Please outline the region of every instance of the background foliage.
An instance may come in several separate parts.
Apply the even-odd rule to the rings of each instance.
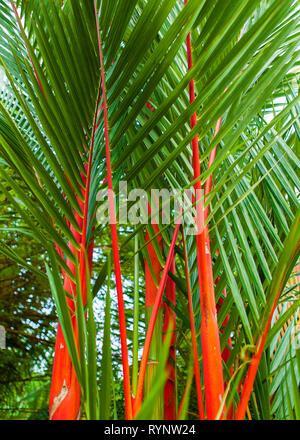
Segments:
[[[96,4],[103,50],[113,181],[116,191],[120,180],[126,180],[130,188],[159,188],[180,189],[192,186],[193,171],[191,141],[198,135],[203,186],[213,172],[213,187],[205,199],[210,208],[208,220],[216,303],[224,301],[218,314],[219,334],[222,351],[232,341],[230,358],[223,365],[225,381],[232,381],[229,397],[237,407],[239,401],[238,386],[257,341],[262,333],[279,287],[283,288],[262,356],[247,414],[248,419],[299,418],[299,348],[293,343],[299,316],[299,271],[289,252],[299,251],[299,175],[300,156],[299,97],[299,8],[294,0],[188,1],[125,1],[98,0]],[[72,247],[82,245],[76,241],[77,216],[83,201],[87,207],[85,245],[95,240],[91,279],[97,343],[97,377],[90,377],[101,383],[102,374],[112,374],[103,367],[105,310],[107,291],[111,293],[111,347],[113,382],[108,411],[111,418],[124,416],[117,296],[114,273],[108,270],[112,249],[111,232],[94,221],[97,190],[107,187],[107,162],[103,109],[95,103],[103,98],[96,22],[92,1],[0,1],[0,32],[1,80],[0,87],[0,322],[7,330],[7,350],[0,351],[0,409],[2,417],[45,417],[57,319],[52,294],[57,302],[62,298],[55,290],[61,281],[57,268],[75,260]],[[151,265],[143,228],[118,226],[120,258],[125,305],[130,369],[133,361],[131,352],[134,334],[134,255],[137,249],[139,260],[139,295],[138,344],[141,349],[146,338],[144,265]],[[176,249],[176,274],[170,275],[177,285],[176,326],[177,373],[176,403],[178,407],[190,378],[192,361],[190,321],[183,249],[177,241]],[[199,288],[199,271],[196,239],[190,236],[186,241],[201,372],[203,364]],[[163,245],[161,250],[154,239],[158,260],[165,265],[174,228],[172,224],[162,229]],[[196,389],[191,387],[187,417],[193,418],[197,412]],[[191,32],[194,67],[187,68],[186,37]],[[80,186],[91,156],[91,181],[86,195]],[[197,96],[191,103],[188,89],[193,78]],[[209,156],[216,146],[216,157],[209,168]],[[196,112],[197,126],[191,129],[190,118]],[[221,130],[216,134],[214,127],[222,116]],[[63,250],[60,255],[54,253],[54,242]],[[153,229],[149,226],[146,231],[153,238]],[[57,310],[61,321],[64,311]],[[46,263],[52,292],[46,274]],[[93,334],[92,324],[87,331]]]

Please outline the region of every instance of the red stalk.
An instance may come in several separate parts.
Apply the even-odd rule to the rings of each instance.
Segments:
[[[62,332],[60,324],[59,325],[56,342],[50,398],[50,418],[58,420],[74,419],[79,418],[80,410],[80,398],[81,394],[79,385],[71,361]],[[80,235],[71,225],[70,229],[77,241],[81,246],[80,255],[69,242],[69,246],[76,257],[80,262],[80,274],[81,290],[83,305],[85,305],[87,297],[86,274],[86,238],[88,218],[88,213],[90,180],[92,159],[97,118],[100,96],[100,87],[97,102],[95,113],[90,153],[87,174],[86,178],[82,175],[86,188],[84,192],[84,204],[77,198],[84,215],[83,219],[75,212],[75,217],[82,231]],[[64,288],[70,294],[76,296],[77,292],[76,284],[64,273]],[[90,274],[93,254],[93,243],[88,250],[88,263]],[[75,340],[78,344],[77,326],[76,317],[72,315],[72,323],[75,336]],[[74,276],[76,275],[76,269],[73,263],[67,262]],[[67,297],[67,302],[70,308],[74,311],[74,302]],[[62,257],[62,252],[56,244],[57,251]],[[60,396],[65,396],[60,402]]]
[[[146,326],[148,327],[150,319],[157,293],[157,286],[160,282],[160,276],[162,269],[160,262],[152,242],[147,245],[147,249],[151,263],[154,276],[151,271],[146,257],[145,259],[145,316]],[[154,335],[150,349],[145,380],[144,393],[147,394],[153,385],[152,381],[155,375],[159,361],[162,339],[162,322],[161,320],[163,312],[162,303],[161,301],[155,328]],[[163,398],[161,394],[157,399],[153,409],[153,419],[161,419],[163,416]],[[154,219],[153,229],[155,234],[159,234],[155,239],[158,243],[160,250],[162,249],[162,235],[158,233],[160,230]],[[147,243],[150,239],[147,230],[145,236]],[[148,212],[151,213],[150,205],[148,203]]]
[[[151,241],[147,246],[147,249],[152,266],[153,271],[155,275],[156,280],[154,280],[148,263],[147,259],[145,259],[145,307],[153,307],[156,297],[157,291],[157,287],[156,283],[160,283],[160,275],[162,268],[154,247]],[[162,235],[160,234],[153,239],[157,240],[160,250],[162,247]],[[159,228],[157,224],[152,224],[155,235],[159,233]],[[150,236],[146,230],[145,238],[146,242],[150,241]]]
[[[176,416],[175,385],[175,370],[174,366],[175,358],[175,343],[176,315],[169,306],[161,301],[155,328],[149,353],[147,369],[145,375],[145,394],[151,389],[152,383],[159,361],[161,345],[165,338],[161,333],[162,330],[163,334],[171,327],[174,332],[172,336],[168,359],[166,369],[168,372],[168,378],[165,385],[163,398],[162,394],[158,397],[153,412],[153,419],[159,419],[163,417],[167,420],[174,420]],[[157,286],[160,282],[160,276],[162,267],[152,242],[147,245],[147,249],[154,274],[154,279],[147,260],[145,257],[145,300],[146,322],[148,328],[149,322],[157,294]],[[166,285],[166,297],[174,304],[176,304],[176,290],[175,283],[168,277]],[[152,221],[153,228],[160,251],[162,248],[162,237],[155,217]],[[170,270],[175,274],[175,257],[173,257]],[[154,108],[148,101],[145,106],[152,112]],[[150,240],[148,232],[146,230],[146,243]],[[157,206],[159,207],[159,202],[153,192]],[[151,214],[151,208],[148,202],[148,213]],[[163,307],[164,305],[164,312],[163,323],[160,322],[163,315]]]
[[[194,316],[192,300],[191,288],[190,281],[187,256],[185,239],[184,236],[184,232],[182,229],[183,237],[184,258],[185,262],[185,270],[187,286],[188,295],[189,311],[191,330],[192,341],[192,345],[194,364],[195,381],[196,383],[197,397],[199,416],[199,420],[204,420],[205,416],[202,391],[201,378],[199,364],[199,357],[198,353],[196,332]]]
[[[118,301],[119,319],[121,344],[122,360],[124,384],[125,411],[126,419],[132,419],[132,409],[131,392],[130,375],[128,357],[125,311],[122,284],[117,232],[114,202],[112,177],[109,142],[108,121],[106,94],[103,59],[99,25],[97,14],[96,2],[94,1],[94,6],[98,39],[98,44],[101,72],[101,77],[103,100],[105,136],[107,171],[107,178],[109,193],[109,205],[111,228],[113,253]]]
[[[176,314],[172,308],[166,304],[164,304],[164,310],[165,312],[163,326],[163,331],[164,335],[170,328],[173,333],[171,339],[169,354],[169,358],[167,362],[166,368],[168,372],[168,378],[165,385],[164,392],[164,420],[176,420],[176,411],[175,378],[176,377],[175,373],[176,351],[175,347],[176,337]],[[169,276],[166,285],[166,298],[176,307],[176,284]],[[171,273],[175,274],[175,256],[173,256],[170,269]]]
[[[211,190],[212,186],[212,173],[211,173],[205,183],[205,200]],[[208,169],[211,167],[215,159],[217,149],[217,145],[211,152],[208,165]],[[226,364],[230,355],[230,351],[226,346],[222,353],[222,359]],[[214,138],[220,130],[222,121],[222,115],[217,122],[216,129],[215,128]],[[221,297],[216,307],[218,313],[224,301]],[[207,221],[209,214],[209,203],[205,209],[205,221]],[[229,319],[229,315],[227,315],[221,327],[225,327]],[[228,341],[229,347],[232,348],[231,338],[229,336]],[[233,406],[232,406],[229,412],[229,419],[232,415]],[[226,298],[226,289],[224,289],[223,293]],[[209,239],[206,244],[210,247]],[[215,284],[219,281],[219,277],[218,277]],[[233,368],[231,368],[230,372],[233,373]],[[224,385],[226,389],[226,382]],[[208,230],[208,224],[207,226],[207,232]],[[220,331],[223,332],[223,330]]]
[[[232,347],[232,341],[230,335],[229,337],[226,344],[229,346],[225,346],[222,352],[222,358],[225,364],[227,365],[228,360],[230,356]],[[234,408],[233,401],[231,405],[232,406],[230,406],[226,415],[226,419],[231,420],[232,420],[234,412]],[[229,315],[228,313],[221,327],[221,332],[222,334],[229,320]],[[220,298],[216,307],[217,309],[217,315],[221,309],[223,302],[224,304],[224,299]],[[229,372],[232,377],[233,371],[233,367],[232,365]],[[224,298],[225,297],[227,296],[226,289],[226,287],[223,291]],[[225,390],[227,387],[227,383],[225,380],[224,386]],[[219,276],[216,281],[216,285],[217,284],[219,280]]]
[[[81,392],[71,360],[63,334],[60,323],[58,323],[58,327],[56,339],[51,385],[49,401],[49,410],[50,420],[74,420],[80,418],[80,404]],[[67,274],[62,270],[64,281],[64,287],[67,292],[72,295],[76,295],[76,286],[74,282],[70,280]],[[75,339],[78,344],[77,329],[77,323],[74,314],[71,318]],[[73,263],[67,261],[68,266],[75,276],[75,267]],[[71,310],[74,310],[74,302],[68,297],[67,302]],[[55,244],[57,251],[63,259],[63,254],[57,244]],[[75,249],[69,242],[69,246],[75,256]]]
[[[174,254],[174,250],[178,235],[180,224],[179,222],[176,226],[170,246],[166,262],[161,279],[159,287],[157,291],[155,302],[153,306],[152,312],[146,336],[145,341],[140,367],[136,395],[134,403],[134,414],[136,415],[141,407],[145,375],[147,365],[151,342],[158,313],[166,283],[172,260]]]
[[[212,186],[212,175],[211,173],[205,183],[205,200],[211,190]],[[217,149],[217,145],[211,152],[208,165],[208,169],[211,167],[215,159]],[[222,358],[226,364],[230,354],[229,348],[225,347],[222,353]],[[220,130],[222,121],[222,115],[217,122],[215,131],[214,136],[215,138]],[[224,301],[221,297],[216,307],[218,313]],[[209,214],[209,203],[205,209],[205,221],[207,221]],[[223,324],[222,323],[222,327],[225,327],[229,319],[229,315],[227,315]],[[228,343],[229,347],[233,346],[231,343],[231,339],[229,336]],[[207,239],[207,245],[210,249],[210,243]],[[226,289],[224,289],[223,293],[226,298]],[[219,281],[219,277],[218,277],[215,284]],[[208,224],[207,226],[207,232],[208,230]],[[226,382],[225,387],[226,389]],[[220,331],[223,332],[223,330]]]
[[[212,173],[211,173],[205,183],[205,201],[212,188]],[[217,146],[215,146],[210,155],[208,166],[209,170],[214,162],[216,156]],[[222,359],[226,364],[230,355],[230,351],[226,346],[222,353]],[[217,122],[216,129],[215,127],[214,138],[219,132],[221,127],[222,121],[222,115]],[[205,212],[204,216],[206,222],[209,215],[209,204],[205,207]],[[217,314],[220,309],[224,301],[222,298],[217,305]],[[229,315],[227,315],[223,324],[222,323],[222,327],[225,327],[229,319]],[[229,336],[228,341],[229,347],[232,347],[231,339]],[[224,289],[223,293],[226,298],[226,289]],[[206,244],[210,247],[209,239]],[[233,370],[231,367],[231,375]],[[216,283],[216,285],[218,281],[218,277]],[[208,231],[208,224],[207,229]],[[226,382],[225,387],[226,389]],[[223,330],[220,331],[223,332]]]
[[[61,327],[59,322],[56,339],[55,354],[53,367],[51,387],[49,403],[50,420],[74,420],[80,418],[80,398],[81,394],[80,387],[77,380],[75,371],[72,365]],[[73,316],[72,321],[74,330],[75,324]]]
[[[282,285],[279,290],[270,313],[264,332],[259,336],[258,341],[256,345],[256,352],[251,361],[243,387],[241,396],[239,404],[237,410],[235,418],[237,420],[244,420],[246,412],[257,372],[264,347],[272,320],[273,315],[277,305],[280,296]]]
[[[201,321],[201,333],[203,360],[203,365],[207,418],[210,419],[215,419],[219,411],[224,393],[224,389],[222,365],[219,332],[216,316],[216,309],[214,292],[212,268],[209,247],[206,245],[208,240],[204,226],[204,214],[203,203],[199,196],[202,190],[200,165],[198,136],[195,136],[192,141],[193,158],[194,180],[198,179],[194,186],[195,192],[197,233],[196,237],[197,249],[197,258],[199,278],[200,301],[202,318]],[[191,34],[189,33],[187,37],[187,46],[188,68],[191,69],[192,61]],[[191,80],[189,87],[190,103],[194,102],[195,98],[195,91],[194,80]],[[195,112],[191,118],[191,128],[194,128],[197,122],[197,116]],[[183,1],[186,4],[188,0]]]
[[[79,384],[77,380],[75,371],[73,367],[61,327],[59,322],[57,332],[52,377],[49,402],[50,420],[74,420],[80,418],[80,404],[81,392]],[[65,272],[64,279],[64,288],[71,296],[76,296],[76,285]],[[76,343],[78,344],[78,333],[76,317],[73,312],[71,319]],[[81,243],[81,236],[71,225],[70,229],[79,244]],[[67,264],[74,276],[76,275],[76,269],[74,264],[68,259]],[[67,304],[74,313],[75,310],[74,301],[67,297]],[[78,258],[78,252],[70,242],[69,247],[74,255]],[[82,229],[82,220],[76,212],[75,217]],[[78,199],[81,208],[83,209],[83,203]]]
[[[205,184],[205,199],[209,193],[210,193],[212,185],[212,174],[210,174],[210,175],[206,181]],[[217,149],[217,145],[212,151],[210,155],[208,166],[208,170],[210,168],[213,163],[215,159]],[[217,135],[220,130],[222,121],[222,115],[217,122],[216,128],[215,130],[214,137]],[[205,221],[207,221],[209,213],[209,205],[207,205],[207,207],[205,209]]]
[[[60,324],[59,322],[57,334],[53,368],[49,403],[50,411],[50,418],[53,420],[72,420],[80,418],[80,403],[81,391],[76,376],[76,374],[69,355]],[[64,289],[71,295],[75,297],[77,293],[77,288],[75,283],[71,280],[67,274],[63,272],[64,276]],[[78,344],[78,334],[77,323],[75,315],[75,308],[74,301],[67,297],[67,303],[69,307],[73,312],[71,319],[76,343]],[[87,252],[88,268],[91,273],[93,250],[93,242],[89,247]],[[81,245],[81,235],[71,225],[70,229],[79,244]],[[81,275],[81,282],[85,287],[84,291],[86,292],[86,265],[84,260],[84,270]],[[76,269],[74,264],[68,259],[67,264],[74,276],[76,276]],[[83,219],[74,211],[75,217],[81,229],[83,229]],[[80,254],[70,242],[69,247],[76,258],[79,259]],[[78,197],[78,202],[83,212],[84,210],[84,205]],[[82,293],[84,306],[86,302],[86,294]],[[88,198],[84,203],[88,203]]]
[[[278,304],[278,303],[282,289],[284,286],[285,278],[283,277],[279,288],[273,304],[269,314],[267,322],[264,330],[259,337],[256,346],[256,351],[251,361],[243,387],[241,396],[239,404],[237,410],[235,420],[243,420],[245,416],[256,375],[259,365],[264,348],[267,337],[271,324],[274,312]],[[299,249],[299,240],[296,241],[297,245],[291,257],[290,262],[292,261]]]
[[[81,394],[80,387],[75,374],[64,338],[60,323],[58,323],[52,378],[49,402],[50,414],[50,419],[56,420],[67,419],[72,420],[80,417],[80,398]],[[88,167],[88,176],[87,181],[82,174],[82,177],[86,184],[84,207],[79,197],[78,201],[84,213],[84,220],[75,212],[75,217],[82,230],[81,236],[74,228],[70,227],[78,243],[81,244],[80,265],[80,279],[82,284],[83,304],[86,302],[86,267],[85,260],[87,221],[88,206],[91,166],[96,126],[96,122],[100,95],[100,88],[96,108],[90,156]],[[26,41],[26,36],[17,10],[13,1],[14,0],[10,0],[31,62],[38,84],[46,100],[47,100]],[[64,288],[70,294],[76,296],[76,284],[70,280],[66,273],[62,270],[64,281]],[[78,344],[78,333],[76,317],[72,315],[71,319],[74,332],[75,340]],[[88,250],[88,260],[89,270],[91,271],[93,248],[93,243]],[[74,276],[76,271],[74,265],[70,261],[66,261]],[[67,298],[67,302],[70,308],[74,311],[74,303],[71,299]],[[63,252],[55,242],[56,251],[64,259]],[[79,254],[69,242],[69,246],[73,253],[77,258]]]
[[[87,297],[86,274],[86,255],[87,237],[88,215],[90,188],[91,173],[93,154],[95,138],[97,123],[98,111],[100,100],[100,86],[99,89],[94,117],[93,128],[92,132],[91,145],[89,155],[89,160],[87,168],[87,176],[85,180],[85,194],[83,211],[82,232],[81,239],[80,262],[80,274],[81,288],[83,303],[85,304]]]

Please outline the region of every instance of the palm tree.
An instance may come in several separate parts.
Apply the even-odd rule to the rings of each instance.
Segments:
[[[81,407],[88,419],[108,418],[111,399],[109,389],[111,381],[110,284],[113,269],[117,295],[125,412],[125,418],[185,418],[190,409],[193,375],[196,383],[197,415],[200,419],[299,417],[299,351],[289,336],[299,316],[299,300],[295,286],[285,288],[299,256],[299,179],[298,24],[299,12],[295,0],[246,0],[233,2],[228,0],[147,0],[121,0],[11,1],[0,0],[1,63],[8,81],[0,99],[1,189],[17,213],[11,220],[15,228],[26,225],[26,232],[46,248],[45,264],[59,319],[54,360],[49,412],[51,419],[75,419],[81,417]],[[128,188],[146,192],[146,224],[131,224],[129,233],[120,245],[122,230],[115,202],[122,200],[119,183],[126,182]],[[133,249],[135,257],[130,267],[134,276],[132,352],[128,345],[130,330],[126,318],[119,251],[126,244]],[[158,198],[156,207],[150,203],[153,191],[163,189],[182,194],[191,189],[192,203],[183,204],[180,216],[172,209],[170,223],[157,215],[153,221],[153,210],[164,215],[164,203]],[[107,287],[99,393],[98,385],[96,331],[92,300],[105,283]],[[111,247],[102,252],[103,265],[95,285],[91,284],[95,240],[108,229],[111,234]],[[182,346],[192,354],[184,390],[178,391],[177,368]],[[108,190],[109,222],[105,225],[97,220],[99,190]],[[141,291],[140,280],[145,279],[145,310],[146,334],[139,333]],[[3,246],[2,253],[28,266],[27,262]],[[127,206],[136,213],[143,203],[132,200]],[[278,333],[286,322],[290,330],[279,340]],[[189,213],[194,220],[194,234],[186,220]],[[278,385],[285,374],[286,383]]]

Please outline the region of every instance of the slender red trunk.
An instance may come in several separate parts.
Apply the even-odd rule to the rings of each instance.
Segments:
[[[160,281],[162,268],[154,247],[152,242],[147,245],[147,249],[152,268],[153,274],[151,271],[147,260],[145,257],[145,314],[146,328],[148,328],[151,316],[155,302]],[[145,377],[145,394],[149,393],[152,387],[152,382],[155,376],[159,360],[162,341],[162,318],[163,312],[162,301],[161,301],[158,312],[158,316],[150,348]],[[152,415],[153,419],[161,419],[163,416],[163,396],[161,393],[157,399],[154,406]],[[159,232],[159,228],[154,218],[152,224],[153,230],[155,234],[158,234],[154,240],[156,240],[161,251],[162,249],[162,236]],[[145,239],[147,243],[150,240],[150,236],[146,230]],[[148,213],[151,214],[151,209],[148,203]]]
[[[165,385],[164,392],[164,420],[175,420],[176,416],[176,397],[175,382],[176,374],[175,370],[176,360],[176,350],[175,346],[176,340],[176,313],[171,307],[164,303],[164,314],[163,333],[166,333],[168,330],[173,332],[170,345],[169,356],[166,367],[168,372],[168,378]],[[169,277],[166,284],[166,298],[176,307],[176,283]],[[173,258],[170,269],[171,273],[175,274],[175,256]]]
[[[148,307],[152,308],[155,302],[158,286],[160,281],[160,277],[162,269],[162,267],[158,258],[152,242],[147,245],[147,250],[149,254],[149,258],[151,262],[152,268],[155,277],[155,281],[153,278],[147,259],[145,257],[145,307],[148,308]],[[162,235],[157,235],[155,239],[158,243],[161,250],[162,248]],[[156,224],[152,224],[155,235],[159,233],[159,228]],[[145,237],[147,243],[150,239],[148,232],[146,232]]]
[[[50,420],[74,420],[80,418],[80,403],[81,391],[77,380],[75,371],[72,365],[68,350],[65,342],[60,323],[58,323],[58,327],[56,339],[55,354],[53,368],[49,405],[50,411],[49,416]],[[72,322],[75,331],[75,322],[73,317]]]
[[[72,364],[60,324],[59,322],[57,333],[53,367],[49,404],[50,420],[72,420],[80,418],[80,402],[81,392],[74,368]],[[71,320],[76,343],[78,343],[78,333],[74,302],[72,299],[67,297],[67,303],[72,312]],[[64,271],[64,290],[72,296],[76,297],[77,293],[76,285]],[[70,229],[79,245],[82,246],[82,235],[77,232],[71,225]],[[85,203],[81,202],[79,198],[77,199],[83,213],[87,202],[88,204],[88,188],[83,193],[85,199]],[[91,272],[93,244],[88,248],[88,263],[89,269]],[[69,260],[67,260],[67,265],[75,278],[76,276],[76,269],[74,264]],[[69,247],[73,254],[79,262],[80,254],[70,242]],[[81,229],[83,229],[84,219],[74,212],[75,217]],[[81,272],[82,282],[86,279],[86,264]],[[82,295],[84,306],[86,302],[86,287]],[[83,183],[87,183],[85,177],[82,175]]]
[[[147,365],[150,349],[151,343],[158,314],[162,299],[163,292],[165,288],[168,276],[168,272],[170,268],[174,253],[175,246],[178,236],[180,224],[177,224],[175,229],[168,253],[166,263],[162,274],[160,283],[158,288],[149,323],[145,340],[144,348],[142,357],[140,365],[139,375],[137,387],[136,396],[134,403],[134,414],[136,415],[140,409],[142,401],[143,390]]]
[[[246,378],[243,385],[242,392],[240,400],[236,413],[235,420],[243,420],[245,416],[253,386],[260,361],[263,351],[265,343],[271,323],[274,312],[277,306],[281,291],[280,288],[275,300],[270,314],[264,331],[260,336],[257,343],[256,348],[256,352],[251,361],[250,367],[249,367]]]
[[[103,103],[105,142],[107,179],[109,194],[109,206],[113,254],[116,282],[116,286],[118,301],[119,321],[122,359],[123,377],[124,389],[125,411],[126,419],[132,419],[133,415],[131,388],[128,354],[127,337],[125,311],[121,273],[120,261],[118,243],[118,238],[116,224],[116,218],[114,202],[113,187],[110,152],[108,122],[108,114],[106,96],[106,91],[104,69],[104,64],[103,60],[97,9],[95,0],[94,1],[94,8],[97,31],[99,56],[100,60],[101,80]]]
[[[194,186],[195,192],[197,234],[196,232],[197,253],[201,314],[201,334],[203,361],[203,366],[207,419],[215,419],[219,411],[224,393],[224,387],[219,332],[216,316],[216,308],[214,291],[212,267],[209,246],[208,247],[209,240],[204,223],[204,209],[202,197],[202,190],[200,166],[198,135],[192,141],[194,180],[198,179]],[[190,70],[192,66],[192,57],[191,34],[189,33],[187,37],[187,45],[188,67]],[[194,81],[192,80],[189,85],[190,103],[194,102],[195,98],[195,90]],[[197,116],[195,112],[191,118],[191,128],[194,128],[197,122]]]
[[[286,277],[289,266],[299,251],[300,244],[299,243],[299,234],[294,233],[299,231],[299,209],[297,215],[292,226],[292,230],[290,231],[291,237],[285,245],[285,249],[290,253],[289,258],[290,258],[288,263],[284,262],[280,268],[280,260],[279,262],[279,271],[281,278],[279,288],[270,310],[268,313],[265,327],[258,337],[255,354],[252,358],[242,390],[239,404],[236,413],[235,420],[243,420],[245,416],[257,372],[264,349],[265,344],[272,321],[273,316],[277,306],[283,288],[286,281]],[[286,258],[285,253],[284,256]]]
[[[58,323],[51,386],[49,402],[49,409],[50,419],[57,420],[72,420],[80,418],[80,404],[81,390],[69,354],[60,323]],[[39,86],[46,100],[47,100],[39,77],[26,41],[26,37],[19,14],[13,0],[10,0],[12,6],[15,13],[18,24]],[[85,204],[77,197],[78,202],[83,214],[87,211],[89,192],[89,181],[81,174],[84,190],[81,190],[84,196]],[[76,297],[76,285],[67,275],[62,268],[65,291],[71,295]],[[67,298],[68,305],[73,312],[71,319],[76,343],[78,344],[78,332],[75,314],[74,302],[69,298]],[[67,222],[78,244],[82,245],[82,237],[84,237],[84,251],[86,247],[85,236],[86,231],[83,231],[84,234],[80,234]],[[81,271],[83,302],[85,305],[86,299],[86,264]],[[74,211],[74,215],[77,222],[81,229],[86,226],[87,218],[87,214],[85,220]],[[90,272],[92,264],[93,243],[88,249],[88,265]],[[74,264],[67,260],[67,264],[75,278],[76,270]],[[75,250],[73,245],[69,242],[69,247],[75,257],[79,260],[79,253]],[[65,258],[59,246],[55,243],[56,249],[61,258]],[[93,140],[90,155],[90,162],[92,157]],[[95,133],[95,122],[94,124],[93,137]]]
[[[198,409],[199,413],[199,419],[205,420],[205,416],[203,398],[201,380],[200,370],[199,365],[199,358],[196,332],[192,299],[192,295],[191,290],[187,254],[184,233],[183,231],[183,243],[184,253],[185,267],[185,271],[187,286],[188,297],[189,309],[190,323],[191,329],[192,345],[194,365],[194,370],[196,386],[197,396]]]
[[[211,173],[205,183],[205,200],[206,198],[210,192],[212,187],[212,175]],[[217,145],[212,151],[210,155],[208,166],[208,170],[210,168],[213,163],[215,159],[217,149]],[[217,135],[220,130],[222,122],[222,116],[221,116],[218,121],[216,127],[214,135],[214,137]],[[209,204],[205,209],[205,221],[207,221],[209,213]]]

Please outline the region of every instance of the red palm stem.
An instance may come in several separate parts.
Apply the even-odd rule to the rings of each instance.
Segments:
[[[146,335],[142,357],[140,365],[139,375],[136,394],[134,405],[134,414],[136,415],[141,407],[145,375],[147,365],[151,342],[158,313],[162,298],[163,293],[167,280],[168,274],[171,264],[174,253],[174,250],[178,235],[180,226],[180,222],[176,226],[170,246],[166,262],[161,279],[159,287],[157,291],[156,297]]]
[[[151,272],[147,258],[145,258],[145,316],[146,328],[148,328],[149,322],[155,301],[159,284],[162,267],[153,244],[152,241],[146,245],[152,268]],[[152,383],[159,360],[162,341],[162,323],[161,318],[163,313],[162,302],[161,302],[156,323],[154,334],[149,354],[147,369],[145,376],[145,381],[144,394],[146,395],[154,384]],[[155,419],[159,419],[163,417],[163,398],[162,393],[159,394],[153,409],[153,416]],[[159,228],[154,218],[153,225],[154,234],[159,234],[153,239],[157,241],[160,250],[162,250],[162,236],[159,232]],[[147,243],[150,239],[149,234],[146,230],[145,238]],[[148,203],[148,212],[151,213],[150,205]]]
[[[72,364],[63,333],[59,322],[57,332],[51,386],[49,402],[50,416],[51,420],[74,420],[80,418],[80,406],[81,392],[79,384],[77,380],[75,370]],[[75,313],[75,306],[74,302],[71,298],[67,297],[67,304],[72,312],[71,319],[75,340],[78,345],[78,331]],[[64,288],[71,296],[75,297],[77,293],[76,283],[73,282],[65,272],[64,277]],[[79,244],[81,244],[81,235],[75,230],[73,226],[69,226],[71,231]],[[73,262],[67,259],[67,265],[74,276],[76,276],[76,268]],[[78,259],[79,253],[70,242],[69,247],[74,256]],[[81,229],[83,219],[75,212],[75,217]],[[83,203],[78,199],[81,208],[83,211]]]
[[[275,298],[266,323],[264,330],[260,335],[257,342],[255,355],[253,357],[244,383],[240,400],[237,410],[235,420],[243,420],[245,416],[256,375],[259,365],[264,348],[267,337],[271,324],[274,312],[278,304],[278,303],[282,289],[286,280],[284,276],[283,276],[279,287],[278,292]],[[291,262],[299,250],[299,239],[296,238],[296,247],[293,253],[290,257],[290,262]],[[299,230],[299,222],[295,224]],[[290,242],[288,245],[290,246]]]
[[[116,220],[114,202],[112,177],[110,153],[109,141],[108,120],[106,94],[103,59],[97,10],[96,5],[96,1],[94,0],[94,6],[97,30],[99,55],[100,59],[101,75],[103,102],[104,117],[105,137],[106,154],[107,178],[109,193],[109,206],[111,229],[114,265],[116,280],[116,285],[118,300],[119,319],[122,357],[122,361],[124,384],[125,413],[127,419],[132,419],[132,409],[131,392],[130,375],[128,357],[125,311],[121,275],[120,261],[118,245],[118,240],[116,224]]]
[[[89,155],[89,160],[87,168],[87,175],[85,181],[84,201],[83,212],[82,230],[81,239],[80,262],[80,274],[81,290],[82,294],[83,304],[85,304],[86,300],[87,293],[86,278],[86,256],[87,236],[88,220],[89,198],[90,192],[91,174],[93,154],[94,149],[95,135],[97,126],[97,122],[98,112],[100,100],[100,87],[99,87],[94,118],[90,150]]]
[[[160,275],[162,268],[158,257],[157,256],[156,251],[151,241],[150,243],[147,244],[147,250],[149,254],[149,258],[151,262],[152,267],[155,277],[154,281],[147,259],[145,257],[145,307],[152,307],[155,302],[157,291],[157,285],[160,281]],[[162,248],[162,235],[160,234],[153,239],[157,241],[161,250]],[[160,230],[157,224],[153,224],[153,229],[155,234],[158,234]],[[146,230],[145,238],[146,242],[150,241],[150,236]]]
[[[176,405],[175,384],[176,374],[175,370],[176,354],[176,350],[175,346],[176,340],[176,313],[172,308],[165,303],[164,306],[164,313],[163,332],[164,336],[168,330],[173,332],[170,345],[169,353],[169,357],[167,362],[166,369],[168,372],[168,378],[164,390],[164,420],[175,420],[176,416]],[[169,276],[166,285],[166,298],[176,307],[176,284]],[[170,270],[171,274],[175,274],[175,255],[174,255],[171,263]]]
[[[212,175],[211,173],[205,183],[205,198],[210,193],[212,186]],[[210,155],[208,166],[208,170],[211,167],[214,161],[216,156],[217,146],[215,146]],[[220,130],[222,121],[222,115],[217,122],[216,128],[215,130],[214,137],[217,135]],[[209,204],[205,209],[205,221],[207,220],[209,213]]]
[[[272,320],[273,315],[277,305],[281,292],[281,288],[280,288],[277,295],[270,313],[264,332],[260,336],[256,345],[256,352],[251,361],[243,387],[241,396],[239,404],[236,413],[235,420],[243,420],[245,416],[256,375],[267,337],[268,333]]]
[[[201,333],[203,360],[203,365],[207,418],[210,419],[215,419],[218,413],[223,398],[224,390],[223,376],[219,332],[216,316],[216,310],[213,281],[212,267],[209,248],[207,245],[208,239],[204,225],[204,213],[203,202],[199,196],[202,192],[200,165],[198,136],[196,135],[192,141],[194,180],[197,180],[194,186],[195,191],[197,232],[196,236],[197,250],[197,259],[199,278],[199,282],[201,313],[202,317],[201,322]],[[187,37],[187,47],[188,69],[192,69],[192,57],[191,34],[189,33]],[[194,80],[190,80],[189,87],[190,103],[194,102],[195,98],[195,89]],[[194,128],[197,122],[197,116],[195,112],[191,118],[191,128]],[[188,0],[184,0],[185,5]]]
[[[199,357],[198,353],[196,332],[194,316],[191,289],[189,273],[186,246],[184,235],[184,231],[182,229],[183,239],[182,237],[184,251],[185,269],[188,296],[189,312],[191,329],[192,343],[192,347],[194,363],[195,383],[196,381],[197,398],[199,415],[199,419],[204,420],[205,418],[204,406],[203,399],[202,388],[200,371],[199,362]]]

